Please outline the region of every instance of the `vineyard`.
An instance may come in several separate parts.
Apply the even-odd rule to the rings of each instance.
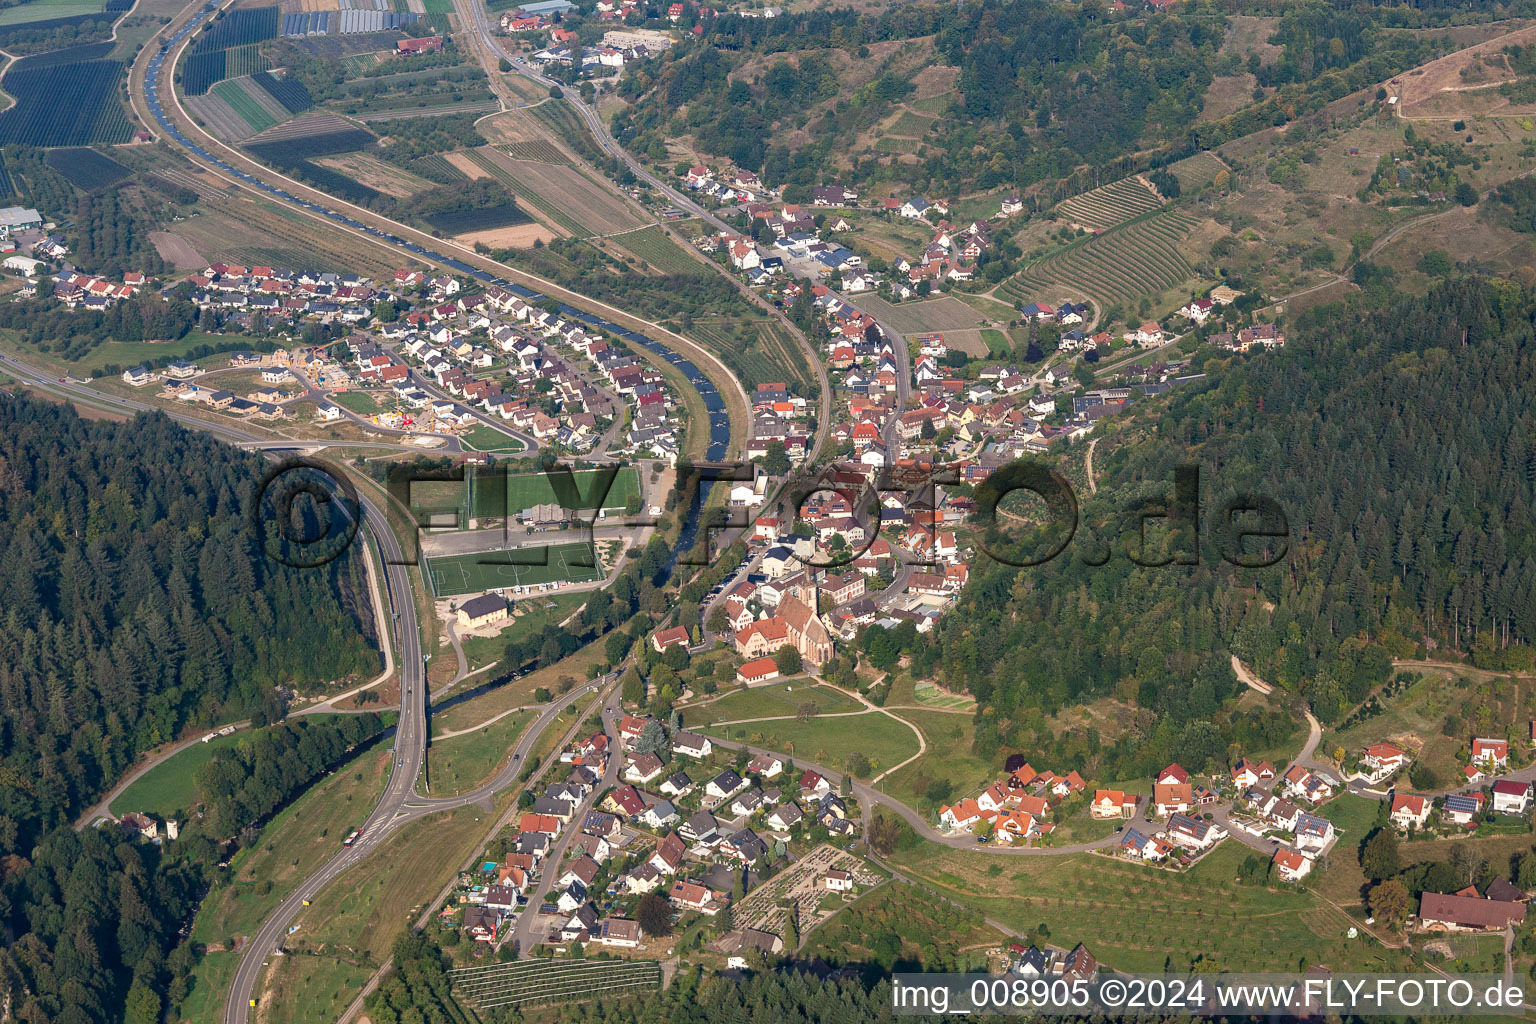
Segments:
[[[707,269],[685,251],[659,226],[650,226],[613,237],[612,241],[643,261],[649,266],[664,274],[694,274],[707,273]]]
[[[95,60],[25,69],[5,75],[5,90],[17,99],[14,106],[0,114],[0,144],[19,144],[43,147],[88,145],[94,143],[116,144],[130,140],[134,128],[118,98],[118,85],[124,71],[121,61]]]
[[[1168,166],[1167,170],[1178,179],[1181,190],[1185,192],[1194,192],[1214,182],[1218,176],[1227,172],[1226,166],[1216,155],[1209,151],[1203,151],[1178,161]]]
[[[77,187],[87,191],[111,185],[129,176],[131,172],[128,168],[91,148],[55,148],[46,154],[45,163],[61,174]]]
[[[1094,230],[1104,230],[1158,209],[1163,205],[1163,200],[1137,177],[1130,177],[1100,187],[1061,202],[1055,209],[1056,216]]]
[[[364,149],[376,141],[372,134],[335,115],[319,113],[293,120],[261,133],[245,144],[245,148],[260,159],[278,167],[287,166],[316,157]]]
[[[411,160],[409,166],[411,171],[438,184],[448,184],[467,180],[467,175],[440,154],[432,154]]]
[[[748,391],[763,383],[799,380],[807,383],[814,379],[798,346],[778,325],[766,322],[745,325],[734,319],[710,318],[696,318],[692,327],[685,329],[685,335],[721,358]]]
[[[313,100],[303,83],[291,77],[277,78],[265,70],[252,75],[254,83],[265,91],[289,113],[298,114],[313,105]]]
[[[203,53],[262,42],[276,37],[278,26],[278,6],[257,8],[233,9],[222,16],[198,38],[192,48],[192,53]]]
[[[582,960],[561,962],[533,960],[454,969],[449,973],[455,991],[483,1009],[522,1004],[553,1003],[597,997],[611,997],[627,991],[658,987],[661,980],[660,965],[653,961],[614,960]]]
[[[1103,305],[1124,303],[1177,286],[1194,275],[1190,266],[1180,251],[1180,244],[1197,222],[1195,218],[1179,212],[1166,211],[1153,213],[1077,243],[1032,264],[997,289],[997,296],[1018,305],[1033,300],[1057,301],[1062,295],[1081,295],[1098,300]]]
[[[541,139],[504,144],[501,148],[516,159],[558,164],[569,164],[570,160],[552,143],[547,140]]]
[[[506,167],[494,159],[495,151],[486,149],[472,149],[465,151],[465,155],[475,164],[502,184],[523,202],[533,207],[554,223],[574,237],[585,237],[587,233],[581,224],[564,212],[558,205],[541,196],[527,192]]]

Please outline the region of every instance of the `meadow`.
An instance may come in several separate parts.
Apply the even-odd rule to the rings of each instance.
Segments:
[[[820,717],[801,722],[793,719],[702,729],[707,735],[741,742],[819,764],[830,769],[842,769],[854,753],[861,753],[868,759],[871,777],[902,762],[918,751],[917,737],[907,725],[876,710],[861,715],[837,717]]]

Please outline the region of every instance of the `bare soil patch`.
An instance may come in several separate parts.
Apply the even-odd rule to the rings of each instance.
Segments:
[[[1201,122],[1219,119],[1233,113],[1252,102],[1252,93],[1257,81],[1254,75],[1244,72],[1238,75],[1215,77],[1208,88],[1197,121]]]
[[[445,159],[456,168],[468,175],[471,179],[490,178],[490,174],[473,161],[463,152],[445,153]]]
[[[159,256],[179,270],[202,269],[209,265],[186,239],[172,232],[155,231],[150,233],[149,237]]]
[[[531,247],[535,241],[550,242],[557,237],[549,228],[536,222],[467,233],[456,236],[456,241],[471,246],[479,242],[493,248],[520,247]]]

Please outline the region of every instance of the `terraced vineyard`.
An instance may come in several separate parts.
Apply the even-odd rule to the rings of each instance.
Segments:
[[[1056,216],[1082,225],[1093,230],[1104,230],[1160,208],[1164,202],[1154,191],[1135,177],[1129,177],[1100,187],[1061,202],[1055,208]]]
[[[540,139],[505,144],[501,148],[515,159],[537,161],[558,164],[569,164],[570,160],[552,143],[547,140]]]
[[[1031,301],[1056,301],[1059,297],[1079,294],[1098,301],[1101,306],[1128,302],[1178,286],[1193,276],[1193,270],[1180,251],[1180,244],[1197,222],[1195,218],[1177,211],[1154,212],[1077,243],[1033,263],[998,288],[997,295],[1017,305]]]
[[[1183,192],[1193,192],[1211,183],[1227,169],[1221,160],[1210,151],[1202,151],[1194,155],[1178,161],[1168,166],[1167,170],[1177,178]]]

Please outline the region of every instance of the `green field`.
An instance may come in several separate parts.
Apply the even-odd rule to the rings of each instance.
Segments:
[[[278,119],[253,99],[244,89],[241,82],[233,80],[226,80],[213,86],[210,92],[230,106],[251,129],[253,133],[258,133],[278,123]]]
[[[775,682],[765,686],[739,690],[714,701],[685,711],[686,720],[695,725],[726,721],[795,715],[802,704],[813,701],[821,713],[838,712],[857,710],[860,706],[852,697],[832,687],[816,685],[805,679]]]
[[[560,542],[552,539],[546,548],[533,547],[501,552],[490,552],[434,558],[428,562],[434,592],[440,597],[452,596],[555,582],[588,583],[603,579],[601,566],[581,564],[596,561],[591,545],[584,542]],[[505,559],[508,564],[491,564],[491,559]]]
[[[1156,294],[1187,281],[1195,274],[1180,250],[1182,242],[1197,222],[1193,217],[1177,211],[1161,211],[1133,220],[1096,236],[1089,236],[1035,262],[997,288],[997,295],[1019,304],[1033,300],[1056,301],[1069,294],[1093,298],[1106,306],[1117,303],[1130,303],[1143,295]]]
[[[873,776],[898,764],[918,752],[917,738],[910,728],[880,712],[872,711],[858,716],[814,718],[806,722],[788,720],[703,729],[708,735],[737,741],[816,763],[831,769],[841,769],[853,753],[860,752],[868,758]]]
[[[920,138],[932,128],[937,118],[924,116],[904,110],[893,124],[885,129],[885,135],[896,136],[916,139]]]
[[[493,488],[484,486],[478,478],[473,485],[473,512],[478,517],[515,516],[521,511],[539,504],[552,503],[560,500],[549,475],[542,473],[507,475],[505,505]],[[619,467],[605,493],[600,494],[594,489],[600,487],[599,476],[605,470],[589,470],[573,471],[572,476],[579,504],[571,507],[579,511],[623,509],[631,497],[640,494],[638,471],[633,467]]]
[[[365,755],[317,783],[268,823],[255,843],[241,847],[230,867],[230,880],[213,888],[200,906],[193,923],[192,940],[206,947],[226,947],[230,939],[250,935],[293,888],[339,849],[344,834],[365,819],[384,784],[392,755],[382,751]],[[191,991],[182,1008],[181,1019],[192,1024],[222,1024],[225,1002],[237,959],[234,953],[214,948],[199,961],[193,973]]]
[[[251,742],[255,736],[248,729],[224,736],[215,736],[207,742],[198,742],[160,763],[133,783],[116,798],[109,809],[116,817],[134,810],[162,818],[185,817],[185,813],[193,809],[198,797],[194,776],[198,768],[212,760],[216,753],[233,748],[239,742]]]
[[[489,779],[511,754],[512,749],[523,730],[536,715],[536,711],[525,711],[512,714],[478,731],[435,741],[429,750],[429,773],[432,795],[438,797],[459,795],[471,791]]]
[[[669,274],[696,274],[707,271],[702,264],[687,253],[659,226],[650,226],[614,236],[613,241],[657,270]]]
[[[104,2],[82,2],[78,0],[32,0],[27,3],[0,10],[0,26],[9,26],[90,14],[99,14],[104,12]]]
[[[477,423],[459,435],[461,443],[471,449],[484,452],[521,452],[525,447],[522,442],[484,423]]]
[[[991,760],[973,755],[974,725],[970,715],[936,711],[923,711],[903,708],[893,712],[922,730],[927,749],[923,756],[882,781],[879,788],[906,803],[927,813],[936,813],[940,805],[975,793],[985,785],[1002,777],[1001,759]],[[948,783],[949,793],[941,800],[930,800],[929,791],[942,792],[934,786]]]
[[[1344,933],[1358,922],[1311,894],[1297,890],[1238,884],[1234,879],[1245,857],[1261,855],[1229,839],[1183,874],[1091,854],[1029,858],[1001,858],[984,853],[956,850],[924,842],[891,858],[903,873],[1019,932],[1047,925],[1052,943],[1069,947],[1083,941],[1106,966],[1129,972],[1163,972],[1166,957],[1181,972],[1198,958],[1218,969],[1297,972],[1300,962],[1325,965],[1335,972],[1361,971],[1384,972],[1409,969],[1404,951],[1386,949],[1365,935],[1351,941]]]

